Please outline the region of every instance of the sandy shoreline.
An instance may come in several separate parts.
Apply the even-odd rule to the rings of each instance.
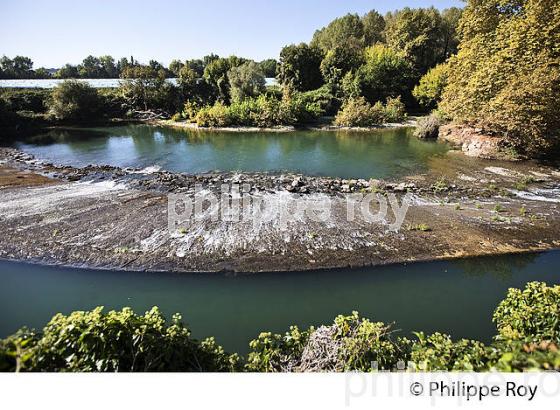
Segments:
[[[146,122],[155,125],[164,126],[181,129],[196,131],[234,132],[292,132],[300,130],[317,131],[341,131],[364,132],[368,132],[381,129],[409,127],[415,127],[419,117],[409,116],[405,121],[398,123],[386,123],[370,127],[346,127],[329,124],[319,125],[296,126],[283,125],[271,127],[234,126],[228,127],[200,127],[195,123],[190,123],[183,121],[161,120],[152,120]]]

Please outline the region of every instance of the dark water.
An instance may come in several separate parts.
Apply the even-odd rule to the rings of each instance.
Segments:
[[[0,261],[0,337],[4,337],[22,326],[41,328],[54,313],[90,309],[101,304],[112,310],[128,306],[141,313],[157,304],[168,317],[175,312],[181,312],[185,321],[192,326],[194,337],[214,336],[227,350],[245,353],[248,349],[248,342],[262,331],[284,332],[292,323],[304,327],[329,323],[338,314],[358,310],[364,317],[393,323],[406,335],[415,330],[448,332],[455,337],[467,337],[488,341],[495,332],[490,318],[498,302],[503,299],[509,287],[523,287],[527,281],[539,280],[552,284],[560,284],[560,250],[544,253],[467,259],[370,268],[365,269],[286,273],[265,273],[248,276],[228,276],[216,274],[189,274],[118,272],[59,268]]]
[[[171,171],[194,173],[216,170],[227,171],[292,171],[312,175],[354,178],[385,178],[411,174],[425,170],[429,159],[447,152],[447,146],[440,143],[419,140],[411,135],[412,129],[388,129],[369,132],[336,132],[302,131],[283,133],[235,133],[187,131],[141,125],[101,128],[53,130],[46,134],[36,136],[16,146],[40,158],[63,164],[81,166],[92,164],[106,164],[118,166],[143,168],[156,165]]]

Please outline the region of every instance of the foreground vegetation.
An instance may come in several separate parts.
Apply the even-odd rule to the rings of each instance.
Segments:
[[[283,335],[264,332],[250,343],[250,351],[244,363],[238,354],[228,354],[210,338],[200,341],[194,339],[177,314],[168,323],[156,307],[142,316],[134,314],[130,308],[106,313],[100,307],[88,312],[75,312],[67,316],[58,313],[39,334],[24,328],[0,342],[0,371],[252,371],[256,372],[299,371],[374,371],[379,369],[402,370],[406,364],[408,371],[489,371],[560,370],[560,286],[550,287],[543,283],[531,282],[523,289],[510,289],[505,299],[498,305],[493,317],[498,332],[489,346],[474,340],[453,340],[449,335],[438,333],[427,335],[419,331],[412,339],[396,335],[391,326],[361,318],[356,311],[348,316],[338,316],[331,325],[301,330],[294,325]]]

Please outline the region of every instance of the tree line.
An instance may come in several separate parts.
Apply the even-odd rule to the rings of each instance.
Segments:
[[[33,69],[34,64],[31,58],[23,56],[16,56],[12,59],[4,55],[0,60],[0,79],[112,79],[124,77],[126,69],[131,67],[146,66],[158,71],[163,70],[167,78],[177,77],[184,66],[190,67],[201,78],[207,64],[219,56],[211,54],[200,59],[193,59],[184,61],[178,60],[172,60],[168,67],[155,60],[151,60],[146,64],[142,64],[132,56],[130,58],[124,57],[117,60],[110,55],[98,56],[88,56],[78,65],[66,64],[59,69],[41,67]],[[267,59],[258,63],[264,74],[268,77],[276,77],[276,59]]]
[[[54,74],[61,78],[94,78],[115,76],[125,79],[118,94],[130,110],[164,110],[175,119],[197,122],[200,126],[301,124],[321,116],[333,116],[338,125],[374,125],[384,121],[402,119],[404,111],[433,112],[432,117],[418,128],[420,136],[437,136],[439,123],[450,121],[467,125],[491,135],[504,137],[504,148],[521,157],[551,156],[560,149],[560,28],[560,5],[557,0],[467,0],[465,9],[406,8],[382,15],[374,10],[363,15],[349,14],[335,19],[326,26],[316,31],[309,43],[287,45],[280,50],[278,61],[271,59],[258,62],[238,56],[221,57],[211,54],[201,59],[175,60],[166,68],[155,60],[143,65],[132,58],[115,61],[110,57],[88,57],[78,66],[67,65]],[[32,62],[22,56],[12,60],[4,58],[0,65],[1,71],[23,75],[32,71]],[[265,78],[274,75],[279,85],[272,87],[266,86]],[[164,81],[169,77],[177,77],[177,86]]]

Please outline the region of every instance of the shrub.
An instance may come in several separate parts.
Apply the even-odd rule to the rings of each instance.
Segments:
[[[403,121],[406,117],[406,109],[399,96],[395,98],[391,97],[388,97],[385,105],[384,112],[384,122],[399,122]]]
[[[379,101],[372,106],[368,103],[364,97],[357,97],[345,101],[335,118],[335,124],[341,126],[359,126],[363,127],[379,125],[385,122],[398,122],[403,121],[406,117],[405,105],[401,102],[400,97],[394,98],[389,97],[385,106]]]
[[[344,102],[341,108],[335,118],[335,124],[341,126],[372,126],[380,124],[383,122],[383,111],[379,109],[379,106],[373,107],[366,101],[364,97],[359,97],[350,99]]]
[[[340,107],[341,103],[339,99],[335,97],[332,91],[330,86],[326,84],[319,88],[318,89],[301,93],[301,97],[306,104],[312,104],[319,108],[324,114],[329,115],[335,115]]]
[[[51,90],[45,89],[8,89],[0,91],[0,99],[4,101],[6,109],[13,112],[24,111],[31,111],[37,113],[44,113],[47,109],[47,103],[51,94]]]
[[[372,322],[367,319],[360,318],[357,311],[348,316],[338,315],[331,326],[322,326],[317,329],[311,327],[307,330],[301,331],[294,326],[284,335],[264,333],[250,343],[251,351],[247,359],[246,370],[253,371],[275,372],[282,371],[345,371],[349,370],[372,371],[372,362],[377,362],[379,367],[387,369],[394,368],[399,358],[406,355],[407,343],[406,339],[400,340],[400,345],[390,339],[390,327],[380,322]]]
[[[212,106],[206,106],[199,110],[196,116],[196,122],[199,126],[204,127],[224,127],[232,125],[233,122],[230,113],[229,108],[222,103],[218,102]]]
[[[419,138],[425,139],[430,138],[438,138],[439,129],[441,122],[439,118],[436,114],[433,113],[428,116],[419,119],[418,123],[414,131],[414,135]]]
[[[231,105],[227,106],[219,102],[212,106],[208,106],[198,111],[195,119],[197,124],[202,127],[222,127],[234,125],[268,127],[278,125],[295,125],[305,123],[314,120],[323,113],[318,104],[305,101],[300,93],[295,93],[289,97],[285,97],[280,101],[273,97],[262,95],[256,98],[250,98],[240,101],[234,101]]]
[[[201,108],[201,106],[195,101],[187,101],[184,105],[182,113],[182,117],[184,118],[188,121],[195,121],[198,113]]]
[[[59,120],[68,120],[81,121],[95,119],[99,117],[101,112],[101,100],[97,91],[86,83],[75,80],[65,80],[54,88],[48,103],[49,113]]]
[[[191,338],[189,329],[182,324],[180,315],[175,315],[168,323],[158,309],[154,308],[141,316],[135,314],[130,308],[104,313],[102,306],[91,311],[75,312],[67,316],[60,314],[55,315],[39,335],[23,330],[10,338],[3,340],[0,346],[0,369],[36,371],[222,371],[230,371],[236,368],[238,360],[237,355],[228,355],[211,337],[200,342]]]
[[[476,341],[464,339],[454,342],[449,335],[437,333],[427,336],[422,332],[416,333],[417,339],[412,344],[412,348],[409,361],[414,365],[414,370],[429,371],[443,370],[452,371],[471,371],[483,369],[485,362],[485,347],[483,343]]]
[[[498,330],[497,340],[529,340],[534,341],[551,340],[560,345],[560,286],[550,287],[541,282],[529,282],[524,290],[509,288],[506,298],[498,305],[493,317]]]

